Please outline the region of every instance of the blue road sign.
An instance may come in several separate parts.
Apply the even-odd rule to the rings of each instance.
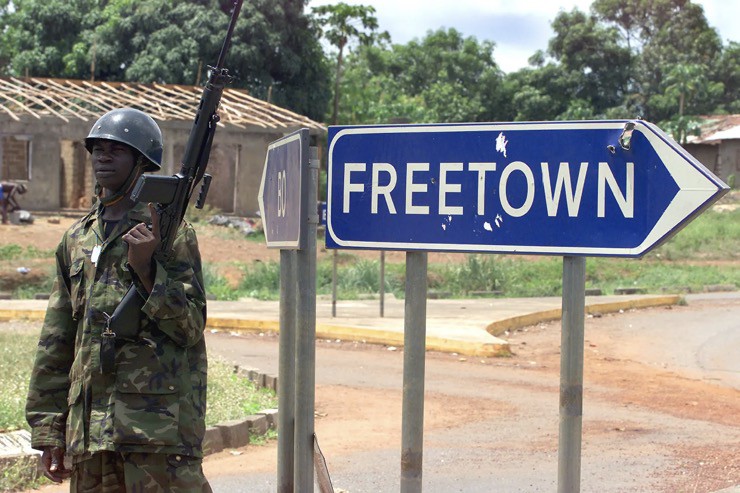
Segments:
[[[639,257],[671,235],[729,190],[725,184],[650,122],[628,121],[529,122],[521,123],[329,127],[326,246],[330,247],[402,250],[486,252]]]
[[[267,246],[271,248],[290,249],[301,249],[304,243],[305,228],[303,218],[307,209],[306,202],[306,187],[303,170],[308,168],[309,160],[309,129],[301,129],[271,143],[268,147],[258,198]]]

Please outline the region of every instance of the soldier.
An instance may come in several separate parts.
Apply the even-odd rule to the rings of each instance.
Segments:
[[[26,193],[27,189],[25,184],[5,183],[0,183],[0,214],[2,217],[2,224],[8,224],[8,213],[21,209],[16,199],[16,195]]]
[[[136,204],[129,197],[140,174],[161,169],[162,135],[154,120],[141,111],[125,107],[108,112],[95,123],[84,142],[91,156],[99,199],[90,212],[66,231],[56,252],[57,273],[41,333],[26,405],[26,417],[32,429],[32,447],[42,451],[41,465],[45,475],[57,483],[71,476],[71,492],[211,492],[202,470],[202,441],[205,429],[207,366],[204,332],[206,303],[198,244],[193,227],[182,222],[170,256],[154,252],[160,242],[159,219],[152,205]],[[145,301],[139,319],[129,321],[139,330],[136,336],[127,340],[117,336],[113,351],[101,351],[101,335],[108,319],[132,282]],[[71,457],[71,470],[64,468],[64,453]],[[108,357],[111,364],[100,365]]]

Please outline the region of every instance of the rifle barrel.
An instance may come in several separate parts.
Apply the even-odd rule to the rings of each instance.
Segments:
[[[227,32],[225,40],[219,55],[217,64],[215,69],[219,70],[224,67],[225,59],[226,55],[229,49],[233,32],[237,19],[239,15],[243,0],[235,0],[234,2],[233,9],[229,26]]]

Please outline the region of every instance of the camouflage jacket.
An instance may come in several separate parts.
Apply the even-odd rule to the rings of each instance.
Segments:
[[[206,404],[207,360],[203,335],[206,305],[199,250],[194,230],[186,222],[181,225],[169,260],[155,257],[156,271],[152,293],[148,294],[127,270],[127,247],[120,237],[141,221],[151,221],[145,204],[137,204],[105,240],[100,209],[95,209],[71,227],[64,235],[56,251],[56,275],[40,337],[26,405],[26,417],[32,429],[32,447],[39,449],[46,446],[66,447],[68,453],[76,456],[105,450],[180,454],[201,458]],[[116,343],[115,373],[103,374],[100,367],[100,342],[107,315],[112,313],[133,281],[146,300],[140,317],[138,341]],[[95,264],[93,250],[100,251]]]

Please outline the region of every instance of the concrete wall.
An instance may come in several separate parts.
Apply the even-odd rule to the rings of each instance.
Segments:
[[[721,143],[718,159],[718,166],[720,170],[719,175],[723,180],[727,181],[731,175],[735,175],[735,179],[736,187],[740,176],[740,141],[736,140],[726,140]]]
[[[52,211],[70,207],[88,208],[89,200],[79,198],[79,193],[90,195],[94,178],[88,170],[80,169],[80,159],[86,160],[82,168],[91,165],[82,144],[94,121],[71,120],[67,123],[56,117],[46,117],[39,119],[28,117],[16,121],[0,115],[0,125],[2,135],[24,135],[30,139],[31,178],[28,182],[28,192],[18,199],[22,206],[29,211]],[[295,130],[294,128],[278,129],[218,127],[207,171],[214,176],[206,203],[229,213],[253,217],[258,213],[258,193],[267,147],[269,143]],[[178,172],[192,122],[179,121],[175,122],[159,122],[163,132],[164,145],[162,174],[169,175]],[[80,193],[80,183],[85,185]]]
[[[710,144],[687,144],[685,147],[687,151],[721,179],[727,183],[731,175],[735,175],[736,181],[740,172],[740,141],[736,140],[725,140],[718,143]]]

